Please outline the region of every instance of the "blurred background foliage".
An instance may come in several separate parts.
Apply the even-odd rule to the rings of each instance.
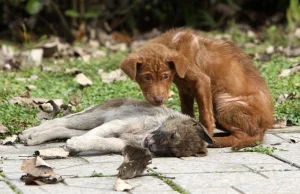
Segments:
[[[0,38],[4,38],[20,42],[30,40],[35,40],[46,35],[56,35],[62,37],[69,42],[73,42],[76,38],[76,31],[91,28],[99,28],[104,30],[108,33],[115,31],[119,31],[131,35],[144,32],[156,28],[163,31],[172,27],[187,26],[203,30],[222,30],[227,28],[229,24],[235,23],[245,25],[242,27],[257,30],[264,28],[268,28],[273,25],[282,24],[286,30],[291,30],[299,26],[300,16],[300,7],[299,0],[200,0],[112,0],[70,0],[66,1],[58,0],[1,0],[0,5],[1,9],[0,14]]]

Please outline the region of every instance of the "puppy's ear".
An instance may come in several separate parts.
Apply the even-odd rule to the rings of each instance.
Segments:
[[[198,125],[197,128],[198,131],[197,131],[199,135],[203,140],[209,144],[213,144],[214,143],[213,140],[208,133],[206,129],[202,124],[198,123],[196,124]]]
[[[135,54],[130,54],[132,55],[127,56],[122,62],[120,66],[121,69],[133,80],[135,80],[138,66],[140,64],[141,66],[142,62],[142,58]]]
[[[186,57],[185,57],[181,54],[177,52],[174,52],[167,57],[167,61],[170,65],[174,65],[176,72],[180,78],[184,78],[189,66],[189,62]]]

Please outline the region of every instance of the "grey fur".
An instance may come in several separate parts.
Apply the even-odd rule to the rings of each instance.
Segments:
[[[210,136],[208,139],[205,129],[199,124],[195,125],[196,121],[189,117],[178,112],[163,106],[159,107],[150,105],[148,102],[126,98],[119,99],[113,99],[96,106],[92,107],[81,112],[70,115],[45,122],[38,126],[30,128],[22,132],[18,137],[28,145],[34,145],[42,143],[46,141],[57,139],[68,139],[65,147],[74,152],[90,151],[111,152],[121,153],[124,146],[128,144],[154,148],[156,140],[152,138],[151,134],[157,131],[161,131],[164,136],[170,136],[178,130],[186,130],[185,134],[189,134],[189,131],[197,131],[200,138],[193,143],[198,146],[199,150],[187,155],[195,155],[195,152],[206,152],[206,145],[202,139],[211,142]],[[165,146],[163,154],[166,155],[186,156],[182,152],[186,152],[185,145],[180,145],[181,154],[173,153],[171,148],[178,143],[165,137],[166,144],[159,146]],[[187,138],[180,141],[189,141],[188,136],[183,138]],[[157,150],[150,149],[153,153]]]

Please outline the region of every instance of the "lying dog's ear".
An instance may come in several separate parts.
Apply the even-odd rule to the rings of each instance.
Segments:
[[[133,80],[135,80],[138,66],[140,64],[141,66],[142,62],[142,58],[138,56],[136,54],[132,54],[128,56],[121,62],[120,68]]]
[[[189,62],[184,56],[177,52],[175,52],[173,53],[167,57],[167,62],[171,64],[169,65],[174,65],[175,67],[176,72],[180,78],[184,78],[187,71],[188,70]]]
[[[198,133],[203,140],[209,144],[213,144],[214,143],[213,140],[208,133],[206,129],[202,124],[198,123],[197,124],[198,126],[197,127]]]

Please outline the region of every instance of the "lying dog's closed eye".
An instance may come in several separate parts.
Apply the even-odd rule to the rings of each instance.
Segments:
[[[178,122],[178,118],[174,117],[169,117],[159,130],[156,130],[149,134],[143,139],[142,144],[144,147],[148,147],[150,151],[158,155],[163,156],[172,154],[178,157],[183,156],[198,155],[198,156],[202,155],[206,155],[207,152],[206,147],[208,143],[213,143],[211,138],[207,134],[202,132],[206,129],[200,124],[193,120],[187,120],[182,122]]]
[[[212,139],[208,135],[205,128],[199,123],[190,117],[165,107],[155,107],[144,101],[123,98],[121,99],[114,99],[79,113],[45,122],[38,126],[26,130],[18,136],[28,145],[33,145],[56,139],[61,139],[72,138],[67,141],[66,147],[72,151],[76,152],[89,151],[112,152],[120,153],[125,145],[141,145],[150,150],[153,154],[168,156],[175,156],[179,157],[197,155],[207,155],[206,143],[212,143]]]

